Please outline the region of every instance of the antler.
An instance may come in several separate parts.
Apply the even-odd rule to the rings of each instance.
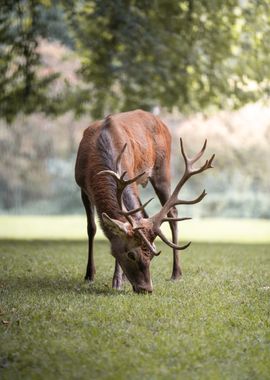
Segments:
[[[153,255],[157,256],[162,252],[157,252],[141,230],[141,227],[137,227],[135,222],[131,216],[139,211],[143,211],[148,204],[154,199],[152,198],[139,207],[128,211],[123,211],[123,193],[126,187],[131,184],[135,182],[145,174],[145,171],[132,178],[128,180],[123,179],[127,173],[126,171],[119,175],[120,169],[120,162],[123,154],[127,146],[127,142],[123,147],[116,160],[115,167],[116,165],[116,172],[109,170],[105,170],[101,171],[96,175],[109,175],[113,177],[116,183],[117,187],[117,200],[119,205],[121,209],[120,214],[126,218],[133,228],[134,233],[138,234],[143,242],[144,242]]]
[[[188,158],[184,150],[182,138],[180,138],[181,153],[184,159],[185,165],[185,171],[182,177],[178,183],[175,189],[170,197],[159,212],[151,218],[153,224],[153,228],[155,235],[160,237],[163,241],[171,247],[180,250],[187,248],[191,243],[191,242],[183,246],[179,246],[171,242],[165,237],[160,228],[160,227],[163,222],[185,220],[192,218],[168,218],[167,216],[169,212],[173,207],[177,205],[190,204],[194,204],[200,202],[207,194],[204,190],[198,197],[193,200],[189,201],[178,199],[178,195],[181,189],[188,179],[194,175],[202,172],[208,169],[213,167],[212,165],[215,155],[213,154],[211,158],[204,163],[199,169],[193,168],[193,164],[199,160],[202,156],[206,148],[207,140],[205,140],[204,144],[200,152],[192,158]]]
[[[197,162],[202,156],[206,148],[207,142],[206,139],[200,152],[192,158],[188,158],[184,150],[182,138],[180,138],[181,151],[185,164],[185,170],[183,175],[172,194],[159,212],[150,219],[152,226],[153,235],[158,236],[168,245],[173,248],[179,250],[185,249],[192,243],[190,242],[183,246],[179,246],[169,241],[162,232],[160,226],[165,222],[188,220],[192,218],[180,218],[168,217],[169,212],[175,205],[195,204],[201,201],[207,194],[205,190],[196,198],[190,201],[178,199],[178,195],[181,189],[188,179],[194,175],[213,167],[212,165],[215,155],[213,154],[210,159],[206,161],[204,165],[197,169],[193,167],[193,164]],[[125,144],[116,160],[116,172],[109,170],[104,170],[98,173],[98,175],[111,175],[116,182],[117,188],[117,197],[118,203],[121,209],[120,214],[124,216],[132,226],[134,233],[138,234],[143,242],[144,242],[154,256],[159,254],[148,240],[142,231],[142,227],[138,227],[135,220],[131,216],[140,211],[143,211],[145,208],[153,198],[148,201],[139,207],[132,210],[126,211],[123,210],[123,202],[122,198],[124,189],[130,184],[135,182],[146,173],[144,172],[139,174],[133,178],[126,180],[124,178],[127,173],[125,170],[120,176],[119,171],[120,162],[127,145]]]

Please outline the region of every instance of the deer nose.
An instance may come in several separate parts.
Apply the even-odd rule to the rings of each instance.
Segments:
[[[146,293],[151,294],[153,292],[153,288],[151,283],[150,285],[144,286],[145,287],[133,285],[133,288],[134,292],[142,294],[148,294]]]

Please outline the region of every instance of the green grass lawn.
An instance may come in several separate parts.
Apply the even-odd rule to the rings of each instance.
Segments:
[[[194,244],[182,256],[184,275],[183,280],[176,282],[167,281],[171,270],[171,251],[163,246],[163,253],[152,261],[154,291],[153,295],[137,295],[132,293],[130,285],[126,284],[122,292],[112,291],[111,284],[113,261],[106,241],[96,241],[97,276],[95,283],[90,285],[83,281],[86,261],[86,241],[7,241],[1,240],[0,245],[0,334],[0,379],[9,379],[147,379],[270,379],[270,245]]]

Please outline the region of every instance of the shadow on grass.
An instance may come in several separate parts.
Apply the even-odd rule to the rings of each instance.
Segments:
[[[91,283],[87,281],[81,281],[77,279],[65,277],[39,277],[31,275],[32,276],[24,276],[16,277],[10,276],[2,282],[2,287],[6,288],[7,290],[16,292],[17,291],[39,295],[43,295],[48,294],[58,296],[56,295],[79,294],[85,294],[103,296],[113,296],[115,297],[121,295],[131,294],[130,288],[129,290],[125,284],[122,290],[118,290],[112,289],[110,285],[104,282],[96,281]]]
[[[13,261],[8,259],[8,271],[0,267],[0,285],[9,291],[14,292],[29,293],[39,295],[44,295],[48,294],[53,295],[82,294],[117,297],[121,295],[133,294],[131,286],[128,282],[124,284],[123,289],[119,291],[112,288],[111,279],[107,280],[101,273],[94,282],[84,281],[83,274],[79,275],[75,275],[71,272],[65,273],[56,265],[55,269],[51,267],[46,269],[46,263],[43,259],[43,254],[46,253],[46,261],[52,255],[56,259],[58,255],[62,258],[63,255],[67,257],[72,256],[78,253],[78,258],[82,254],[86,262],[87,250],[87,241],[75,240],[70,241],[66,240],[0,240],[0,255],[2,250],[2,254],[19,261],[13,267],[9,264]],[[97,240],[95,243],[95,248],[99,256],[109,256],[109,251],[108,242],[104,240]],[[33,256],[38,258],[38,262],[34,268],[31,267],[31,261],[27,260]],[[19,273],[15,273],[16,267],[19,267]],[[44,271],[38,269],[44,267]]]

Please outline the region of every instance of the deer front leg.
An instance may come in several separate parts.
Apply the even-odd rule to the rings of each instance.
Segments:
[[[87,194],[82,190],[81,192],[81,196],[85,209],[87,217],[87,223],[88,245],[88,260],[85,278],[85,280],[93,281],[96,272],[95,267],[93,253],[93,244],[94,238],[96,231],[96,226],[94,218],[94,209],[88,198]]]
[[[112,287],[115,289],[120,290],[122,286],[123,281],[125,281],[125,274],[124,274],[122,269],[120,265],[116,259],[115,261],[115,268],[112,283]]]
[[[164,205],[170,196],[170,186],[168,182],[169,181],[161,181],[159,177],[159,181],[155,181],[155,179],[150,179],[152,185],[159,199],[162,206]],[[173,248],[173,266],[171,278],[172,280],[176,280],[180,278],[182,274],[182,273],[179,260],[179,251]],[[173,221],[169,223],[172,235],[172,240],[174,244],[178,244],[178,231],[177,222]],[[175,206],[168,214],[169,217],[177,217],[177,210]]]

